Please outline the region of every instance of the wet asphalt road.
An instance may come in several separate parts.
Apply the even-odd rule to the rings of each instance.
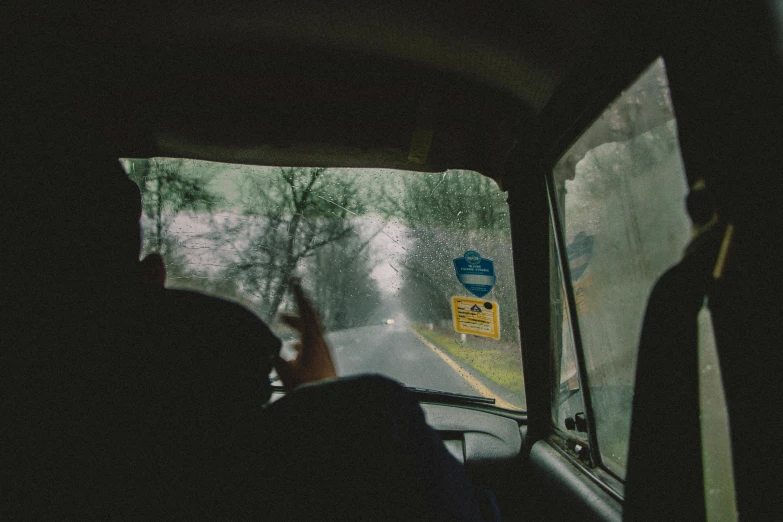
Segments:
[[[339,376],[361,373],[379,373],[401,382],[405,385],[473,395],[477,395],[476,390],[434,352],[422,343],[408,327],[400,325],[376,325],[345,330],[328,334],[327,338],[333,353]]]

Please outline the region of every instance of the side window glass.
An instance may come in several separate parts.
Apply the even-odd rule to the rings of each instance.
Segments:
[[[584,356],[593,417],[601,460],[605,468],[620,478],[625,476],[637,349],[647,299],[655,282],[666,269],[679,261],[690,238],[691,223],[684,206],[687,186],[678,144],[676,123],[671,104],[663,61],[659,59],[613,102],[557,163],[553,171],[554,196],[562,226],[561,244],[565,245],[578,317],[572,319],[578,324]]]
[[[737,514],[732,462],[729,423],[711,316],[709,309],[705,304],[698,315],[699,363],[699,377],[702,443],[704,473],[705,501],[707,520],[732,522],[737,520]]]

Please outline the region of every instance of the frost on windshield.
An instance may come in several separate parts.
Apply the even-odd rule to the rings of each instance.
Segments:
[[[160,251],[167,263],[168,287],[201,291],[240,302],[266,321],[285,340],[293,335],[277,319],[280,312],[294,312],[289,289],[292,278],[300,278],[321,315],[340,373],[381,372],[407,385],[495,398],[500,407],[524,409],[524,401],[508,213],[505,196],[493,181],[474,172],[460,171],[432,174],[380,170],[266,167],[233,165],[182,159],[123,159],[128,174],[139,184],[143,199],[143,254]],[[452,260],[474,250],[494,262],[497,283],[485,298],[499,304],[500,340],[455,333],[452,320],[451,297],[470,295],[457,278]]]

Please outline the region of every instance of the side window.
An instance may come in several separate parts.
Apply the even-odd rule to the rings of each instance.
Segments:
[[[679,261],[690,239],[691,223],[685,211],[684,200],[688,189],[678,146],[676,122],[672,109],[663,61],[659,59],[610,105],[558,162],[553,171],[553,196],[560,223],[560,243],[566,250],[570,282],[577,311],[576,317],[583,353],[592,414],[601,461],[606,469],[621,479],[625,477],[637,350],[647,299],[655,282],[665,270]]]
[[[738,519],[736,506],[728,415],[717,352],[711,315],[705,299],[705,303],[700,312],[698,318],[699,362],[699,374],[702,445],[705,489],[705,506],[708,520],[734,521]]]

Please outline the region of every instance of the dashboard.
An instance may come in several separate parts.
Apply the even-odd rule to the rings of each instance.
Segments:
[[[508,462],[518,457],[522,448],[523,432],[516,420],[503,416],[479,410],[447,405],[428,403],[421,403],[427,423],[438,432],[446,447],[455,458],[469,468],[491,466]]]

